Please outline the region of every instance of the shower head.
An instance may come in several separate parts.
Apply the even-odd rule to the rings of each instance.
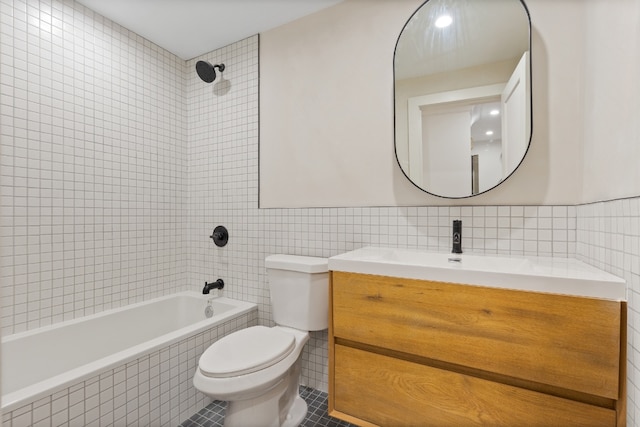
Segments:
[[[216,76],[215,70],[216,66],[220,72],[223,72],[225,68],[225,64],[220,64],[212,65],[206,61],[198,61],[196,64],[196,70],[198,75],[203,81],[207,83],[211,83],[215,80]]]

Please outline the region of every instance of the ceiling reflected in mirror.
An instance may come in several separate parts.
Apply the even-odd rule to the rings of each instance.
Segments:
[[[511,175],[521,162],[528,149],[531,132],[530,51],[530,24],[528,12],[523,2],[518,0],[428,0],[409,18],[398,39],[394,58],[395,136],[396,157],[403,173],[421,190],[442,197],[468,197],[491,189]],[[492,149],[491,159],[486,153],[471,161],[480,146],[485,147],[500,144],[501,149]],[[482,184],[473,183],[474,173]],[[475,164],[482,172],[472,170]]]

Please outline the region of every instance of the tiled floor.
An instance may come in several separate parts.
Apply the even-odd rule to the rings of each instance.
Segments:
[[[307,415],[303,421],[300,427],[349,427],[353,425],[330,417],[327,413],[327,394],[312,388],[300,386],[300,395],[308,403],[308,411]],[[227,402],[215,401],[182,423],[180,427],[222,427],[224,420],[224,413]]]

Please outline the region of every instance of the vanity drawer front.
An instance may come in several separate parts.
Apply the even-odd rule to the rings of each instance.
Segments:
[[[335,345],[335,410],[380,426],[480,426],[484,425],[509,427],[518,426],[589,426],[600,427],[617,425],[615,411],[539,393],[393,358],[341,345]]]
[[[503,376],[615,400],[619,395],[620,332],[622,304],[614,301],[483,287],[337,272],[332,272],[333,314],[333,333],[336,338],[385,348],[450,364],[498,374]]]

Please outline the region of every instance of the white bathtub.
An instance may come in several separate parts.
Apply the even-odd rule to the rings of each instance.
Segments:
[[[255,323],[257,316],[256,304],[224,298],[210,297],[193,292],[184,292],[33,330],[4,337],[1,349],[2,413],[6,414],[16,409],[50,396],[62,390],[120,366],[124,366],[146,354],[170,348],[179,342],[213,328],[214,334],[213,341],[232,330],[248,326],[246,319],[242,325],[236,319],[250,313],[249,323]],[[204,316],[208,299],[213,303],[214,315],[211,319]],[[206,348],[205,340],[199,340],[201,349]],[[67,410],[69,418],[74,414]],[[219,331],[214,329],[221,326]]]

